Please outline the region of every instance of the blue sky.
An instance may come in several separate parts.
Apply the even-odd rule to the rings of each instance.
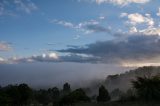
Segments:
[[[132,35],[136,34],[147,35],[148,31],[157,33],[149,33],[149,35],[158,35],[160,31],[159,30],[159,6],[160,2],[157,0],[126,0],[128,1],[120,0],[68,0],[64,2],[63,0],[37,0],[1,0],[0,5],[0,38],[2,47],[1,53],[0,51],[1,60],[5,59],[7,60],[13,58],[28,58],[33,56],[38,56],[44,54],[48,55],[53,52],[60,55],[66,55],[63,53],[57,53],[57,50],[68,49],[68,45],[82,47],[89,44],[117,39],[124,39],[123,35]],[[114,35],[122,35],[120,38]]]
[[[135,67],[153,65],[160,65],[159,59],[160,59],[160,0],[0,0],[0,61],[1,67],[12,64],[14,65],[35,64],[37,63],[46,66],[46,63],[56,64],[60,64],[70,70],[71,67],[66,67],[66,64],[75,64],[72,66],[76,68],[76,64],[82,64],[85,68],[85,64],[90,64],[90,66],[97,65],[98,68],[104,72],[104,68],[99,67],[100,64],[107,65],[111,65],[115,71],[115,67]],[[89,68],[87,65],[86,70]]]

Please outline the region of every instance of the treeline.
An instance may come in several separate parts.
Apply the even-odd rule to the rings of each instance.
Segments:
[[[0,87],[0,106],[69,106],[73,105],[77,103],[84,103],[88,102],[88,103],[92,102],[97,103],[114,101],[113,97],[117,96],[118,98],[114,100],[122,102],[131,101],[146,101],[144,102],[153,101],[160,101],[160,75],[156,75],[154,76],[150,76],[138,77],[130,82],[132,86],[133,87],[125,92],[125,93],[119,90],[118,88],[112,91],[113,92],[108,92],[108,91],[105,86],[101,85],[98,89],[98,94],[94,96],[90,97],[86,94],[85,89],[80,88],[73,90],[71,88],[69,83],[64,84],[62,89],[55,87],[47,89],[43,89],[37,90],[31,88],[26,84],[13,85],[9,85],[4,87]]]
[[[48,105],[52,106],[56,106],[73,105],[74,103],[85,102],[91,102],[91,98],[87,96],[85,92],[82,88],[76,89],[72,91],[70,85],[71,84],[66,83],[63,85],[63,89],[61,90],[56,87],[50,88],[46,90],[44,89],[36,90],[32,89],[26,84],[13,85],[9,85],[5,87],[0,87],[0,106],[38,106],[48,106]],[[104,86],[102,85],[99,89],[99,94],[97,97],[97,101],[99,102],[103,102],[111,100],[108,92]]]

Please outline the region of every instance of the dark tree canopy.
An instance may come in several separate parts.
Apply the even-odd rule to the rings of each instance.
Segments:
[[[66,95],[70,93],[71,91],[70,84],[69,83],[65,83],[63,86],[63,94]]]
[[[20,84],[18,87],[18,88],[20,95],[20,100],[22,104],[26,104],[31,100],[32,96],[32,92],[31,88],[29,88],[27,84]]]
[[[90,100],[90,99],[86,94],[83,89],[79,88],[80,89],[77,89],[67,95],[63,97],[62,98],[60,102],[61,104],[66,105],[70,105],[74,103],[83,102],[89,102]]]
[[[97,97],[97,101],[100,102],[106,102],[110,100],[110,97],[108,92],[106,88],[102,85],[99,87],[99,95]]]
[[[6,87],[2,88],[1,87],[0,96],[0,104],[16,105],[18,106],[19,105],[26,105],[30,103],[32,99],[32,89],[26,84],[21,84],[19,85],[10,85]]]
[[[137,77],[137,80],[136,81],[132,81],[133,86],[136,90],[137,92],[137,96],[138,94],[139,98],[147,100],[160,100],[160,77],[158,76],[154,76],[150,78],[144,77]]]

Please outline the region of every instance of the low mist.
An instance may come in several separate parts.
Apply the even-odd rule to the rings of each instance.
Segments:
[[[86,87],[92,84],[96,81],[104,80],[107,76],[108,75],[116,74],[121,73],[127,70],[127,69],[122,67],[110,65],[102,64],[97,64],[77,63],[33,63],[27,64],[29,63],[24,63],[22,64],[6,64],[0,65],[0,85],[3,86],[10,84],[14,84],[25,83],[29,84],[31,87],[36,88],[46,88],[55,86],[62,87],[62,85],[66,82],[70,83],[73,88],[82,87]]]

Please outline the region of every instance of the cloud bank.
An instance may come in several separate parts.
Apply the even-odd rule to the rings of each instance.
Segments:
[[[111,40],[102,42],[98,42],[91,44],[85,45],[85,47],[74,48],[70,48],[61,50],[58,51],[63,53],[82,54],[91,55],[95,58],[97,58],[97,60],[93,60],[99,62],[117,64],[121,64],[125,62],[146,62],[144,61],[151,62],[157,62],[157,59],[159,59],[160,49],[160,37],[157,35],[150,36],[142,35],[128,35],[125,39],[119,40]],[[123,36],[122,34],[121,36]]]
[[[19,58],[15,57],[5,60],[2,58],[0,59],[1,63],[12,63],[10,64],[17,63],[21,63],[40,62],[54,62],[52,63],[67,62],[86,63],[98,63],[111,64],[127,66],[134,66],[134,64],[139,64],[137,63],[144,65],[144,64],[149,65],[159,65],[160,53],[160,36],[158,35],[153,35],[147,36],[143,34],[131,34],[125,35],[121,33],[120,35],[119,33],[120,38],[114,39],[113,40],[101,41],[94,43],[89,44],[82,46],[70,46],[66,49],[57,50],[56,52],[45,53],[40,55],[35,55],[28,57]]]
[[[149,2],[151,0],[97,0],[95,1],[99,4],[104,3],[112,3],[116,5],[123,5],[123,6],[127,5],[131,3],[143,4]]]

